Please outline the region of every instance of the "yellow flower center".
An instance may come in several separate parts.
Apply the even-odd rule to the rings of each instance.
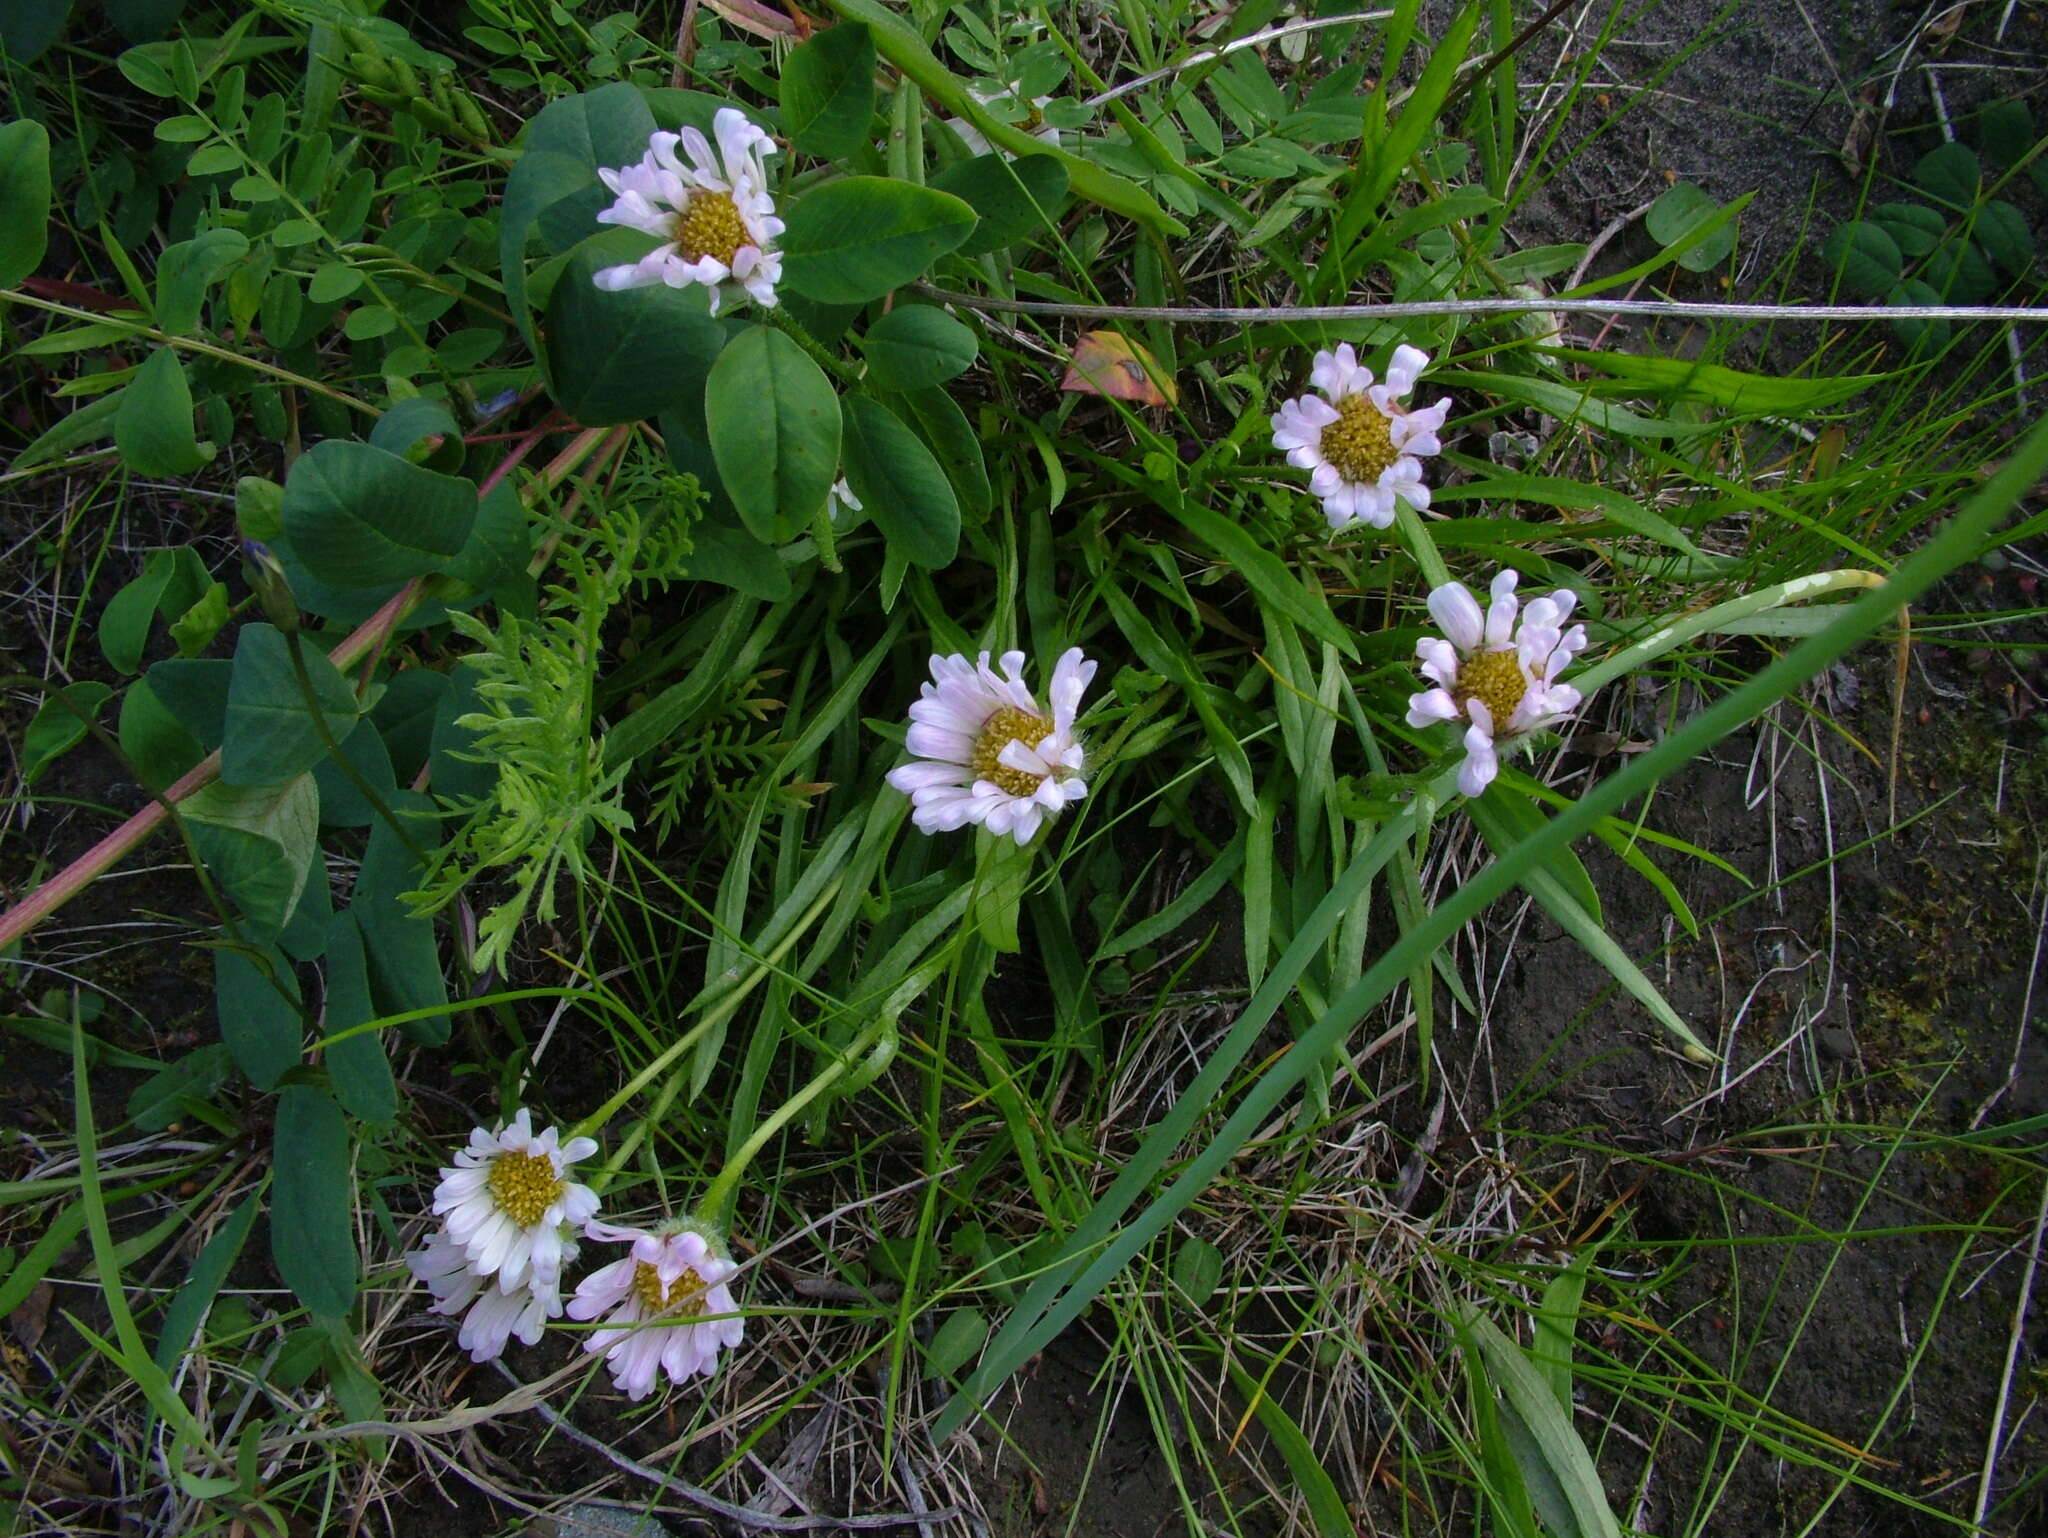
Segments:
[[[750,243],[750,237],[734,199],[726,194],[698,190],[690,193],[685,208],[678,214],[675,227],[675,240],[681,254],[694,262],[708,256],[730,267],[739,248]]]
[[[1052,730],[1051,722],[1018,707],[1007,706],[999,709],[984,723],[973,745],[971,765],[978,778],[993,782],[1011,796],[1028,797],[1038,790],[1042,777],[1004,765],[1000,761],[1002,754],[1013,741],[1034,749]]]
[[[1452,694],[1461,710],[1469,700],[1476,698],[1484,702],[1491,714],[1496,730],[1504,730],[1509,718],[1522,701],[1527,690],[1527,682],[1515,650],[1487,651],[1460,664]]]
[[[550,1158],[544,1154],[510,1151],[499,1154],[492,1162],[486,1184],[497,1207],[522,1227],[530,1227],[541,1221],[547,1211],[562,1194],[565,1184]]]
[[[677,1315],[694,1315],[704,1312],[705,1283],[694,1270],[687,1269],[672,1284],[665,1287],[656,1267],[646,1262],[637,1262],[634,1273],[633,1293],[640,1305],[643,1317],[651,1319]]]
[[[1323,428],[1319,448],[1324,459],[1339,471],[1346,482],[1374,486],[1400,455],[1392,441],[1389,418],[1364,394],[1353,394],[1333,403],[1339,419]]]

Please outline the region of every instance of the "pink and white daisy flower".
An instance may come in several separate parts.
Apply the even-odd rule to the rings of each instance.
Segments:
[[[1441,452],[1439,434],[1451,408],[1448,396],[1433,406],[1411,411],[1401,404],[1431,360],[1425,352],[1404,344],[1395,348],[1384,384],[1375,384],[1373,372],[1358,362],[1354,348],[1347,343],[1315,355],[1311,376],[1314,393],[1286,401],[1272,417],[1273,443],[1295,467],[1311,470],[1311,489],[1321,500],[1330,527],[1334,532],[1362,522],[1384,529],[1394,522],[1397,496],[1420,511],[1430,506],[1420,458]]]
[[[774,151],[771,137],[734,108],[720,108],[713,119],[718,154],[696,128],[654,133],[640,163],[614,170],[601,168],[598,173],[617,201],[596,215],[598,222],[638,229],[663,242],[637,262],[598,270],[592,278],[598,288],[611,291],[664,284],[677,289],[699,284],[709,289],[711,314],[719,311],[721,299],[743,293],[765,307],[775,305],[782,258],[772,245],[784,228],[767,188],[764,155]]]
[[[596,1213],[599,1200],[591,1188],[568,1179],[571,1166],[597,1152],[596,1142],[584,1136],[563,1141],[553,1126],[534,1134],[529,1111],[521,1107],[511,1123],[492,1133],[477,1127],[435,1188],[432,1211],[442,1219],[445,1237],[463,1251],[472,1269],[482,1278],[496,1279],[502,1291],[519,1290],[530,1277],[537,1283],[555,1283],[573,1247],[564,1234],[582,1228]]]
[[[458,1333],[459,1344],[479,1363],[499,1357],[512,1335],[530,1346],[538,1343],[546,1321],[563,1315],[559,1276],[544,1279],[529,1273],[523,1284],[508,1288],[476,1271],[463,1247],[441,1230],[435,1230],[422,1250],[408,1252],[404,1258],[413,1275],[427,1286],[434,1296],[433,1312],[464,1317]],[[565,1263],[575,1256],[575,1244],[565,1243],[562,1256]]]
[[[685,1225],[664,1233],[599,1225],[589,1228],[589,1237],[632,1244],[628,1255],[585,1278],[566,1307],[570,1318],[586,1321],[606,1316],[605,1326],[590,1333],[583,1349],[604,1353],[617,1386],[633,1401],[646,1397],[662,1372],[676,1385],[715,1371],[721,1349],[734,1349],[743,1341],[744,1325],[726,1282],[738,1268],[704,1233]]]
[[[1437,686],[1410,697],[1406,721],[1416,728],[1441,722],[1465,722],[1465,759],[1459,770],[1459,790],[1468,797],[1478,797],[1498,774],[1498,744],[1555,723],[1578,708],[1583,700],[1579,690],[1555,680],[1588,641],[1582,625],[1564,628],[1577,596],[1564,588],[1520,606],[1514,592],[1519,574],[1503,568],[1491,583],[1491,602],[1484,615],[1471,592],[1455,580],[1431,591],[1427,603],[1445,638],[1427,637],[1416,645],[1422,673]]]
[[[927,834],[955,830],[971,822],[1027,845],[1047,817],[1085,796],[1084,751],[1073,729],[1079,703],[1098,666],[1073,647],[1057,660],[1050,686],[1051,713],[1048,718],[1022,680],[1025,653],[1012,650],[1001,655],[999,676],[985,651],[972,663],[964,655],[934,656],[920,699],[911,705],[907,746],[916,759],[889,772],[888,784],[912,797],[914,825]]]

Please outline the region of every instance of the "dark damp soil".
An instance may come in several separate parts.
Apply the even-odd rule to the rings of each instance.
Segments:
[[[1636,1303],[1689,1348],[1789,1419],[1864,1452],[1868,1482],[1955,1518],[1971,1511],[2036,1217],[2039,1173],[1933,1138],[2021,1124],[2048,1111],[2048,1048],[2033,1020],[2048,784],[2035,721],[2012,718],[2006,684],[1935,656],[1907,690],[1894,824],[1886,769],[1892,679],[1884,659],[1871,654],[1816,693],[1804,718],[1787,706],[1663,787],[1649,825],[1715,851],[1759,886],[1876,841],[1676,938],[1663,906],[1603,852],[1590,858],[1610,933],[1648,966],[1679,1012],[1727,1063],[1707,1071],[1679,1060],[1632,1002],[1598,996],[1608,979],[1539,915],[1521,927],[1497,1018],[1490,1056],[1513,1104],[1500,1115],[1533,1165],[1577,1133],[1617,1153],[1571,1159],[1588,1213],[1616,1202],[1618,1242],[1640,1271],[1676,1264],[1676,1274]],[[1950,1530],[1931,1514],[1920,1529],[1897,1503],[1752,1450],[1714,1506],[1713,1531],[1930,1532]],[[1703,1487],[1702,1447],[1661,1431],[1628,1405],[1601,1456],[1618,1507],[1648,1532],[1680,1531]],[[1666,865],[1701,916],[1741,899],[1744,884],[1707,866]],[[1999,1492],[2024,1485],[2048,1464],[2048,1439],[2029,1421],[2000,1455]],[[2034,1402],[2048,1337],[2038,1317],[2020,1342],[2013,1418]],[[1992,1518],[1992,1532],[2031,1533],[2046,1516],[2038,1490]],[[1816,1140],[1799,1127],[1824,1116],[1868,1131]],[[1615,1408],[1589,1389],[1586,1407],[1604,1415]]]

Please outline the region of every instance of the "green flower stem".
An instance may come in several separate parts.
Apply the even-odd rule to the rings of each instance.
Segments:
[[[924,185],[922,99],[914,82],[905,79],[900,82],[891,103],[891,125],[887,143],[887,169],[891,178],[917,185]]]
[[[812,531],[821,566],[829,573],[840,574],[844,569],[837,553],[836,535],[832,526],[832,497],[828,494],[825,504],[813,518]]]
[[[1841,569],[1794,579],[1725,602],[1700,612],[1672,618],[1634,644],[1568,679],[1584,695],[1691,640],[1734,621],[1791,603],[1802,602],[1849,589],[1871,589],[1885,585],[1884,576],[1860,569]]]
[[[679,1058],[712,1028],[732,1015],[760,982],[777,969],[782,958],[812,926],[838,894],[843,878],[835,876],[783,937],[763,955],[759,963],[705,1009],[698,1022],[665,1049],[601,1107],[576,1125],[569,1136],[594,1136],[627,1103],[673,1067]],[[607,1180],[622,1169],[651,1123],[659,1120],[673,1099],[681,1078],[665,1088],[655,1115],[643,1120],[623,1142],[602,1173]]]
[[[820,344],[784,306],[756,308],[761,319],[774,326],[792,339],[821,367],[848,386],[860,384],[861,375],[842,358]]]
[[[1394,502],[1399,535],[1421,572],[1429,588],[1433,590],[1451,581],[1452,577],[1419,512],[1404,499],[1396,496]]]
[[[850,1070],[894,1028],[891,1019],[877,1019],[865,1027],[830,1064],[821,1070],[810,1082],[765,1119],[745,1143],[738,1148],[706,1190],[698,1208],[698,1216],[722,1231],[729,1226],[732,1195],[758,1152],[817,1096]]]

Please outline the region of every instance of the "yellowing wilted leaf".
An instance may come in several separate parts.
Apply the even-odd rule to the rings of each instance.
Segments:
[[[1074,345],[1061,389],[1069,392],[1097,394],[1153,406],[1178,404],[1178,384],[1145,349],[1114,331],[1101,330],[1084,333]]]

